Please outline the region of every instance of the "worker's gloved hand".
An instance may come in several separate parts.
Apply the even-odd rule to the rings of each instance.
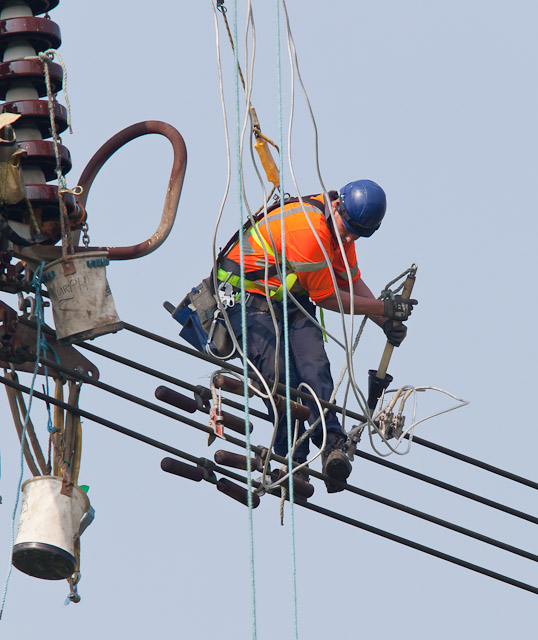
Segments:
[[[404,298],[399,295],[395,295],[393,299],[388,298],[384,300],[384,316],[390,319],[394,319],[404,321],[412,314],[413,306],[418,304],[418,300],[414,299]]]
[[[392,346],[396,347],[400,346],[401,342],[405,339],[407,332],[407,328],[404,324],[400,324],[395,326],[392,319],[387,319],[383,325],[382,328],[386,336],[388,341]]]

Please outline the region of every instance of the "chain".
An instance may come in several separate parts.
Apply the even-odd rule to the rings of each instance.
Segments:
[[[83,243],[86,248],[88,248],[90,241],[89,230],[89,226],[87,222],[88,221],[84,221],[81,226]]]

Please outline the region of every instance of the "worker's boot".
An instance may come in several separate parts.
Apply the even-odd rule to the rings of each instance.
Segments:
[[[352,468],[351,463],[344,450],[346,439],[344,435],[332,432],[328,432],[326,444],[322,452],[322,471],[327,477],[325,482],[328,493],[332,493],[339,492],[344,490],[346,481],[351,472]]]

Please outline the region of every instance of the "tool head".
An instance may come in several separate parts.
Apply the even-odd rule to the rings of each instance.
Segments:
[[[369,409],[373,412],[374,411],[378,401],[382,394],[389,386],[393,379],[392,375],[386,374],[384,378],[377,378],[377,370],[368,370],[368,399],[367,401]]]

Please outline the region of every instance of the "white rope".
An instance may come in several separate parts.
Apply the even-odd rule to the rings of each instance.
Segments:
[[[342,241],[337,232],[335,236],[345,267],[350,299],[350,316],[348,325],[335,273],[328,255],[306,210],[294,169],[293,160],[292,138],[295,104],[295,79],[299,82],[310,116],[314,132],[316,170],[326,203],[331,203],[320,171],[317,123],[301,76],[298,57],[290,24],[285,0],[281,0],[284,9],[290,69],[290,97],[287,145],[288,165],[293,185],[308,224],[328,265],[338,307],[342,329],[343,342],[321,325],[317,319],[306,310],[292,293],[288,292],[290,300],[319,328],[345,352],[345,363],[328,402],[334,403],[338,391],[346,379],[342,417],[342,432],[352,439],[367,426],[372,447],[379,455],[388,455],[377,450],[372,438],[373,434],[377,433],[390,452],[404,455],[401,451],[397,451],[400,441],[394,447],[380,432],[370,414],[365,396],[355,378],[353,358],[367,319],[363,319],[354,341],[354,298],[351,272]],[[241,157],[243,152],[253,82],[255,43],[255,29],[250,4],[245,33],[245,103],[246,107],[241,134]],[[216,254],[216,235],[228,193],[230,177],[230,157],[226,110],[225,105],[217,26],[217,58],[219,69],[219,80],[224,120],[228,163],[228,176],[225,194],[216,224],[213,242],[214,259]],[[269,264],[266,242],[261,241],[264,254],[266,274],[265,281],[265,294],[277,338],[275,370],[275,385],[278,378],[278,351],[280,347],[280,334],[267,279]],[[366,422],[347,431],[345,427],[346,409],[350,392],[366,417]],[[267,221],[267,190],[255,157],[250,136],[250,151],[251,161],[263,194],[265,223],[270,243],[276,256],[276,243]],[[270,401],[275,416],[271,447],[274,443],[278,421],[278,414],[272,398],[272,393],[258,370],[249,363],[261,384],[263,392],[251,385],[257,396]],[[415,404],[413,423],[404,433],[410,435],[408,450],[411,444],[413,430],[418,424],[448,411],[442,411],[415,422],[416,404],[416,393],[413,392]],[[254,225],[255,221],[247,201],[246,186],[243,180],[242,185],[245,206],[249,220],[254,228],[254,233],[259,233]],[[226,309],[222,309],[224,320],[236,349],[241,353],[241,348],[234,336],[227,316]],[[294,448],[310,435],[313,430],[321,422],[319,417],[299,440],[294,436]],[[248,56],[249,28],[252,28],[252,55]],[[278,278],[282,279],[279,261],[275,260]],[[268,465],[265,465],[262,483],[266,487],[266,478]],[[334,214],[331,209],[332,222],[336,229]],[[326,416],[327,408],[321,414]],[[464,405],[464,400],[456,408]]]

